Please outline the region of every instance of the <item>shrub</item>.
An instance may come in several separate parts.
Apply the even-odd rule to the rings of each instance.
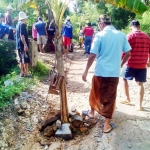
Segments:
[[[12,41],[1,41],[0,44],[0,76],[3,75],[10,73],[13,68],[16,67],[17,63],[15,49],[15,43]]]
[[[26,77],[20,78],[22,77],[17,76],[18,72],[18,70],[16,67],[14,71],[9,74],[0,77],[0,108],[4,108],[2,107],[7,106],[10,105],[15,96],[19,95],[22,91],[24,91],[28,89],[30,89],[30,90],[35,87],[35,85],[39,83],[40,79],[42,79],[47,75],[48,75],[50,68],[40,61],[38,61],[38,63],[36,67],[32,69],[33,73],[33,78],[24,78]],[[10,85],[6,86],[4,84],[5,81],[9,81],[8,80],[14,83],[12,84],[14,85]]]
[[[32,72],[33,70],[33,75],[39,76],[43,76],[48,75],[50,68],[40,61],[38,61],[37,66],[33,68]]]

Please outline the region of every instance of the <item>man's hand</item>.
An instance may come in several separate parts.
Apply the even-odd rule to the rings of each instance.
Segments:
[[[84,72],[82,76],[82,80],[86,82],[87,81],[86,76],[87,78],[87,72]]]
[[[150,61],[147,62],[147,67],[150,67]]]
[[[24,51],[28,52],[26,51],[28,51],[28,46],[26,45],[24,45]]]

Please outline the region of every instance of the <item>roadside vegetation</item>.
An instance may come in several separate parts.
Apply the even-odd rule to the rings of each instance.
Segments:
[[[0,108],[1,108],[10,104],[13,102],[14,97],[18,95],[23,91],[30,89],[30,90],[36,87],[36,85],[48,75],[50,68],[44,64],[40,61],[38,61],[38,63],[37,67],[30,69],[31,70],[32,78],[29,78],[21,77],[17,74],[19,74],[19,68],[17,67],[15,67],[13,72],[11,72],[8,74],[0,77]]]

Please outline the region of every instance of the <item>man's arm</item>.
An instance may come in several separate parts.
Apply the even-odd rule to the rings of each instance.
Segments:
[[[48,32],[47,34],[46,24],[44,28],[45,30],[47,40],[48,38]]]
[[[33,28],[35,30],[37,30],[36,25],[34,23]]]
[[[13,22],[18,20],[18,17],[16,17],[11,21]]]
[[[24,44],[24,50],[27,51],[28,51],[28,47],[26,42],[25,39],[24,35],[20,35],[22,43]]]
[[[91,53],[88,59],[88,60],[85,71],[84,72],[82,76],[83,81],[87,82],[85,81],[88,81],[86,79],[88,72],[89,69],[93,63],[95,59],[96,55],[96,54]]]
[[[150,67],[150,47],[149,49],[149,55],[148,59],[147,66]]]
[[[129,51],[127,52],[126,52],[121,63],[121,67],[124,65],[131,55],[131,52]]]

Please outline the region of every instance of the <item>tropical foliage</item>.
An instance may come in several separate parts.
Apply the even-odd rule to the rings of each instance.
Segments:
[[[9,42],[7,41],[1,41],[0,44],[0,76],[2,75],[6,75],[6,74],[11,72],[12,70],[17,64],[15,49],[15,43],[10,41]]]
[[[147,2],[149,1],[143,0],[143,2],[141,2],[141,0],[92,0],[90,1],[97,2],[105,2],[113,5],[120,8],[126,8],[124,9],[129,10],[135,13],[143,14],[147,9],[148,11],[148,7],[143,3],[144,2],[149,3]]]

